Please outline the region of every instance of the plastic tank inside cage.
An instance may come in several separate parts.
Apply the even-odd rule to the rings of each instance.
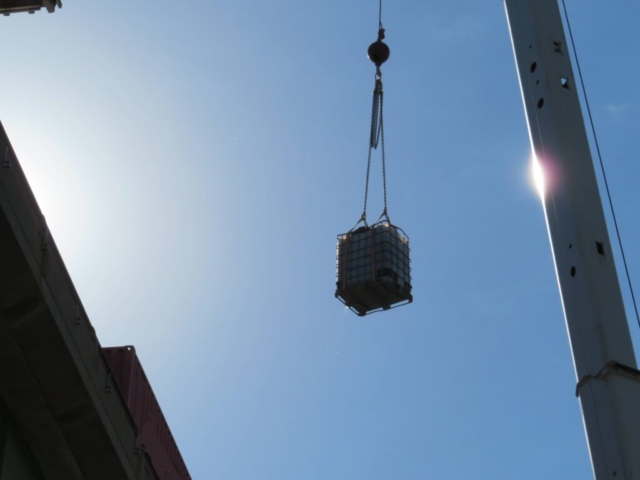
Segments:
[[[409,247],[409,239],[401,229],[387,222],[383,222],[370,226],[364,226],[356,230],[338,236],[336,264],[336,295],[343,303],[360,316],[380,310],[386,310],[395,306],[412,302]]]

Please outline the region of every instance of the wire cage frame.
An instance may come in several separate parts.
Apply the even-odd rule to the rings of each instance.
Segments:
[[[392,224],[386,219],[369,226],[369,224],[337,236],[336,257],[336,289],[335,296],[359,317],[412,303],[413,299],[412,295],[409,238],[401,228]]]

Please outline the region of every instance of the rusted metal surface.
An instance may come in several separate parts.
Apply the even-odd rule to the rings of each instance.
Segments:
[[[113,379],[127,405],[139,432],[138,439],[140,445],[149,455],[160,480],[192,480],[166,420],[140,362],[133,346],[103,348],[103,352],[111,369]]]

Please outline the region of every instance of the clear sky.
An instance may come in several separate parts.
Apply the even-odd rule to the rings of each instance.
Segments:
[[[377,1],[224,0],[91,2],[66,0],[60,12],[0,17],[0,115],[103,347],[134,344],[194,479],[272,480],[503,479],[588,479],[592,476],[575,388],[575,379],[542,209],[530,180],[530,146],[504,9],[499,0],[385,0],[383,18],[392,57],[383,67],[390,217],[411,236],[414,304],[360,319],[334,298],[335,238],[359,219],[363,193],[374,68],[365,55],[377,32]],[[567,1],[634,283],[640,290],[640,177],[639,4],[632,2]],[[377,217],[383,207],[376,155],[369,215]],[[632,318],[631,328],[636,341],[639,330]]]

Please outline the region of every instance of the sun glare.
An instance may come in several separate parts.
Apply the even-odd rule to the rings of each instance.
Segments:
[[[533,183],[540,197],[543,198],[545,193],[545,177],[543,169],[539,161],[535,155],[533,155],[531,161],[531,175]]]
[[[70,170],[63,154],[56,145],[41,136],[36,139],[33,133],[13,125],[8,134],[35,197],[48,225],[52,226],[58,241],[63,237],[73,243],[79,241],[79,227],[85,218],[84,202],[78,200],[83,198],[81,185],[78,173]],[[71,245],[72,249],[77,245]]]

